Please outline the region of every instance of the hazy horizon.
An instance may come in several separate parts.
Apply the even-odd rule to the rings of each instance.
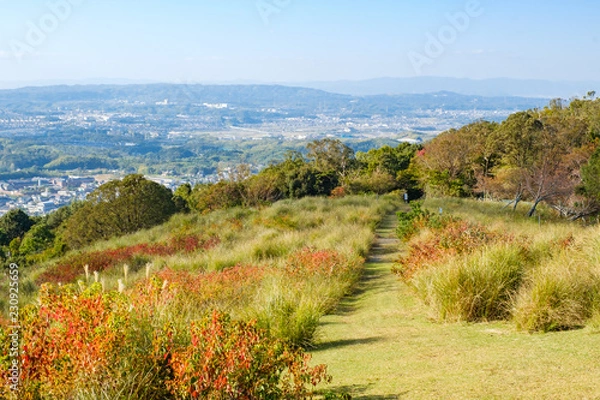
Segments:
[[[55,85],[106,85],[167,84],[190,84],[213,85],[285,85],[313,83],[337,83],[346,82],[353,83],[383,80],[403,80],[436,79],[459,80],[478,82],[506,80],[530,82],[535,81],[541,82],[564,83],[600,83],[600,78],[587,80],[585,79],[570,79],[513,78],[505,76],[501,76],[486,78],[474,78],[451,76],[421,75],[423,76],[376,76],[358,79],[330,79],[302,80],[289,80],[285,81],[275,80],[243,79],[215,80],[189,80],[185,81],[177,79],[173,80],[149,79],[140,79],[121,77],[92,77],[76,79],[67,78],[33,79],[16,80],[0,79],[0,84],[11,84],[42,85],[46,86]]]
[[[115,79],[55,80],[48,80],[12,82],[0,81],[0,90],[15,90],[33,87],[84,86],[109,85],[120,86],[126,86],[164,84],[217,86],[222,85],[246,85],[298,87],[321,90],[327,92],[355,96],[433,94],[444,92],[449,92],[469,96],[538,98],[549,99],[554,98],[571,99],[584,97],[592,91],[596,92],[600,90],[600,82],[594,81],[560,81],[538,80],[524,80],[505,78],[481,79],[454,78],[448,77],[427,77],[399,78],[383,77],[364,80],[346,80],[302,82],[271,82],[240,80],[235,81],[189,82],[178,81],[172,82],[147,80]]]

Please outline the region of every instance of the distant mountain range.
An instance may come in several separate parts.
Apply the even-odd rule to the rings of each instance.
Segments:
[[[280,82],[276,84],[282,86],[308,88],[322,90],[332,93],[356,96],[388,95],[426,94],[442,92],[451,92],[463,95],[491,97],[522,97],[550,99],[555,98],[569,99],[573,97],[582,97],[590,91],[600,91],[600,81],[578,81],[523,80],[504,78],[476,80],[472,79],[437,77],[416,77],[412,78],[382,78],[353,81],[349,80],[331,81],[297,82]],[[161,83],[144,80],[116,79],[89,79],[85,80],[51,80],[8,82],[0,82],[0,89],[15,89],[29,86],[86,85],[144,85]],[[272,83],[253,81],[212,82],[186,82],[187,86],[195,86],[200,83],[205,87],[218,86],[273,86]]]
[[[493,97],[507,96],[569,99],[573,97],[582,97],[590,91],[600,91],[600,81],[584,81],[578,82],[539,80],[523,80],[503,78],[478,80],[456,78],[434,77],[417,77],[413,78],[380,78],[368,80],[352,81],[347,80],[328,82],[303,82],[295,85],[299,86],[323,90],[336,93],[358,96],[386,94],[390,95],[405,94],[419,94],[446,91],[466,95]]]
[[[376,114],[395,115],[422,110],[504,110],[515,111],[545,106],[549,102],[547,98],[532,98],[509,96],[499,96],[493,97],[466,95],[445,91],[424,94],[366,95],[349,95],[308,88],[277,85],[220,85],[134,84],[132,85],[86,85],[29,87],[17,89],[0,90],[0,109],[6,111],[10,110],[33,111],[49,110],[57,106],[70,106],[117,111],[152,106],[164,101],[177,108],[193,104],[198,105],[205,103],[225,103],[230,107],[241,109],[263,110],[261,112],[272,113],[261,109],[272,107],[299,115],[315,115],[321,113],[331,113],[345,115],[371,115]]]

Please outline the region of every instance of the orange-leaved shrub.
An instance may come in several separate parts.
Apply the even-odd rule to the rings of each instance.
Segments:
[[[405,279],[410,279],[420,270],[455,255],[462,254],[469,254],[484,245],[499,241],[509,241],[511,237],[494,232],[479,224],[453,218],[438,227],[429,227],[426,234],[412,238],[408,244],[408,253],[397,261],[398,265],[394,268],[395,272]]]
[[[332,250],[316,250],[308,247],[299,250],[290,255],[287,259],[285,265],[285,270],[288,275],[305,277],[308,276],[328,276],[345,275],[351,271],[353,264],[345,257],[336,251]]]
[[[90,387],[99,383],[114,380],[112,368],[120,357],[121,349],[124,345],[130,316],[126,297],[116,292],[102,293],[101,285],[96,284],[83,291],[73,286],[55,287],[51,285],[43,285],[40,291],[39,305],[26,307],[22,312],[21,329],[22,354],[21,361],[21,390],[19,397],[23,399],[52,398],[72,398],[75,393],[83,387]]]
[[[232,321],[227,315],[214,311],[211,316],[191,324],[190,330],[191,338],[189,345],[171,351],[170,360],[173,371],[173,378],[166,383],[172,393],[179,398],[206,399],[299,399],[311,397],[312,393],[307,387],[314,386],[323,381],[331,381],[323,364],[311,368],[308,364],[311,357],[299,350],[288,347],[283,342],[268,335],[267,331],[258,329],[255,322]]]
[[[219,272],[206,272],[194,273],[186,271],[177,271],[167,268],[159,272],[150,279],[140,282],[131,293],[135,309],[152,313],[158,307],[170,307],[182,311],[192,308],[195,314],[201,314],[214,310],[229,311],[249,301],[260,284],[267,270],[266,266],[238,265]]]
[[[135,259],[139,258],[143,264],[148,261],[144,257],[166,256],[181,253],[185,254],[203,250],[208,250],[219,244],[219,237],[203,237],[191,235],[173,237],[167,243],[142,243],[136,245],[100,251],[85,252],[68,256],[60,263],[46,270],[37,280],[38,284],[47,283],[69,283],[74,281],[78,276],[82,275],[84,265],[88,265],[90,273],[96,271],[100,272],[123,263],[134,264]]]
[[[173,299],[180,294],[159,278],[153,277],[129,293],[103,292],[100,283],[87,288],[70,285],[59,287],[43,285],[38,304],[29,306],[23,310],[21,325],[22,349],[19,399],[61,398],[120,398],[125,392],[132,398],[156,399],[225,398],[253,399],[258,398],[307,398],[312,394],[308,387],[329,379],[324,366],[309,367],[307,355],[299,348],[291,347],[284,341],[275,337],[268,331],[257,328],[256,322],[233,321],[226,313],[214,311],[211,316],[190,323],[173,309]],[[241,267],[224,275],[243,282],[245,278]],[[2,398],[10,398],[10,390],[4,378],[0,391]],[[2,371],[7,371],[11,360],[7,357],[0,357]],[[7,327],[0,326],[0,338],[7,338]],[[175,273],[168,271],[165,275],[172,279]],[[214,294],[222,286],[211,286]]]

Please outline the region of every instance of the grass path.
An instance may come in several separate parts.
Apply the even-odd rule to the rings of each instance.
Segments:
[[[394,236],[396,219],[394,213],[385,217],[376,232],[376,239],[366,264],[364,274],[354,294],[343,301],[336,313],[323,318],[319,345],[313,354],[314,362],[325,362],[334,378],[333,386],[336,391],[350,393],[354,398],[397,398],[397,396],[380,395],[383,388],[390,394],[401,392],[401,388],[395,386],[393,377],[398,373],[395,369],[395,356],[391,350],[395,336],[401,324],[402,314],[397,304],[401,292],[399,282],[390,272],[393,261],[397,256],[400,243]],[[372,396],[379,392],[378,397]]]
[[[427,317],[427,311],[414,296],[409,288],[391,274],[390,269],[400,247],[394,236],[395,215],[388,215],[377,230],[377,238],[365,267],[364,275],[355,293],[344,300],[336,313],[323,318],[317,347],[312,353],[314,362],[327,364],[334,381],[321,389],[341,393],[348,393],[355,399],[600,399],[600,335],[586,330],[531,335],[515,331],[512,323],[504,322],[472,324],[442,324],[431,322]]]

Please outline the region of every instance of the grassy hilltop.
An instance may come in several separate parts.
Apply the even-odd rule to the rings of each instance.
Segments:
[[[344,300],[336,313],[323,317],[319,346],[312,352],[315,362],[327,364],[335,380],[322,388],[337,393],[349,393],[356,399],[435,399],[554,399],[595,398],[600,395],[597,384],[600,337],[600,270],[598,266],[598,227],[563,222],[546,215],[534,221],[497,203],[454,199],[425,201],[422,213],[412,213],[411,229],[398,229],[405,239],[404,244],[398,239],[394,219],[389,218],[377,232],[380,239],[365,267],[365,272],[355,295]]]
[[[21,275],[22,304],[31,303],[21,310],[23,354],[21,398],[175,398],[376,398],[594,398],[600,394],[595,383],[600,345],[600,271],[598,265],[598,227],[562,220],[543,207],[538,210],[539,219],[526,218],[521,209],[514,211],[500,203],[455,199],[427,200],[421,207],[400,205],[398,196],[349,196],[338,199],[314,198],[282,201],[266,207],[219,210],[204,214],[178,214],[160,226],[88,246],[27,270]],[[3,322],[2,344],[8,349],[8,321]],[[4,371],[11,358],[2,358]]]
[[[321,317],[332,310],[343,296],[349,293],[361,274],[362,265],[371,245],[374,229],[383,215],[393,209],[389,199],[359,196],[340,199],[314,198],[282,202],[260,209],[235,209],[216,211],[205,215],[179,214],[163,225],[89,246],[51,262],[23,271],[21,304],[31,303],[21,310],[21,339],[23,346],[20,398],[219,398],[308,398],[312,385],[329,378],[323,366],[311,364],[302,349],[312,345]],[[9,355],[8,321],[4,321],[0,338]],[[0,360],[6,372],[12,359],[5,357]],[[10,396],[8,387],[3,387],[3,396]]]

